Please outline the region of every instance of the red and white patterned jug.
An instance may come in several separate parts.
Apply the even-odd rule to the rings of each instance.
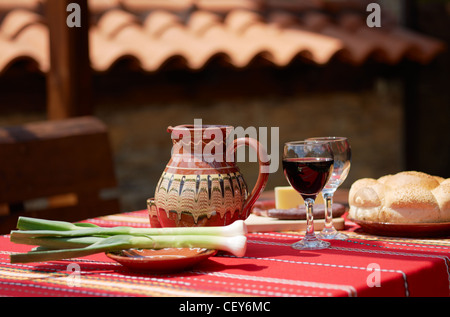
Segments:
[[[266,185],[268,178],[268,157],[266,151],[256,139],[248,137],[230,138],[234,127],[218,125],[180,125],[167,128],[173,140],[172,155],[162,174],[155,190],[154,201],[156,207],[158,219],[162,227],[195,226],[218,226],[227,225],[239,219],[245,220],[249,215],[253,205]],[[236,150],[243,145],[251,147],[257,152],[259,164],[259,175],[253,190],[249,192],[245,181],[238,167],[235,163]]]

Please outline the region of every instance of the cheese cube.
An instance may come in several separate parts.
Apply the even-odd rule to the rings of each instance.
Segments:
[[[289,209],[298,207],[300,205],[304,206],[304,201],[301,195],[294,189],[290,186],[279,186],[274,188],[275,196],[275,209]],[[316,196],[315,204],[324,204],[323,199],[321,194]]]

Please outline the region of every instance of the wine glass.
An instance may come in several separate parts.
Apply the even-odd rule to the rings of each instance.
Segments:
[[[284,148],[282,162],[285,176],[292,187],[303,197],[307,211],[306,218],[307,224],[306,233],[303,239],[291,245],[295,249],[323,249],[329,247],[330,243],[317,238],[314,231],[313,207],[316,198],[329,179],[333,169],[333,154],[329,142],[307,141],[296,141],[284,143]]]
[[[323,201],[324,199],[325,217],[325,224],[323,230],[317,236],[321,239],[325,239],[344,240],[348,238],[348,236],[336,230],[333,224],[332,208],[333,200],[333,196],[338,187],[344,182],[349,172],[351,164],[351,148],[348,139],[345,137],[317,137],[313,138],[308,138],[307,141],[328,141],[333,152],[334,160],[332,175],[322,191]]]

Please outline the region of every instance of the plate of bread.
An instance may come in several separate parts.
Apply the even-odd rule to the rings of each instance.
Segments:
[[[386,175],[377,179],[371,178],[362,178],[353,183],[349,192],[349,206],[348,219],[360,225],[362,229],[368,233],[388,236],[405,237],[437,237],[450,236],[450,178],[445,179],[441,177],[415,171],[406,171],[395,174]]]

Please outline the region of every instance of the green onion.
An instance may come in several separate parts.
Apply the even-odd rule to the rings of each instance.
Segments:
[[[219,227],[188,227],[166,228],[136,228],[123,226],[107,228],[85,223],[74,224],[65,222],[24,217],[20,217],[17,226],[19,230],[11,231],[10,240],[15,243],[39,246],[27,253],[11,254],[10,259],[11,263],[20,263],[58,260],[84,256],[97,253],[122,250],[132,248],[147,249],[176,248],[202,248],[215,249],[229,252],[235,256],[242,257],[246,251],[246,236],[247,230],[244,222],[239,220],[227,226]]]
[[[72,223],[61,221],[48,220],[28,217],[22,217],[24,216],[18,218],[17,228],[21,230],[41,230],[43,227],[47,230],[57,230],[62,231],[69,230],[82,229],[85,227],[98,227],[97,225],[90,223]]]
[[[25,236],[26,237],[18,237],[14,235],[10,235],[10,241],[17,244],[36,245],[46,249],[77,248],[88,246],[105,239],[105,237],[98,237],[94,236],[84,237],[75,237],[71,238],[63,237],[38,237],[34,238]]]
[[[101,227],[97,226],[93,227],[79,224],[73,224],[65,222],[39,219],[24,217],[19,217],[17,227],[20,231],[11,231],[11,234],[21,235],[38,236],[61,236],[70,237],[92,235],[114,235],[118,234],[137,235],[215,235],[226,236],[245,235],[247,231],[246,227],[242,221],[236,221],[228,226],[216,227],[184,227],[162,228],[138,228],[122,226],[114,227]]]

